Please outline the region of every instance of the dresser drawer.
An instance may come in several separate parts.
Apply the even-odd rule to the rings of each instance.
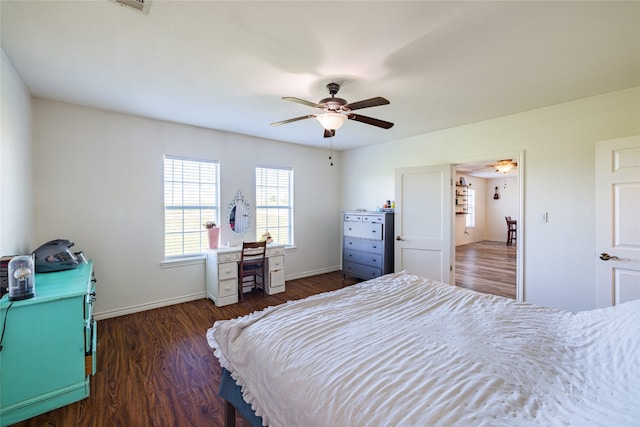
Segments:
[[[383,232],[382,234],[383,225],[375,223],[369,223],[345,222],[343,226],[343,233],[345,237],[352,237],[370,239],[379,240],[383,240]]]
[[[233,262],[227,263],[220,263],[218,266],[218,280],[222,281],[226,279],[237,279],[237,267],[238,269],[237,263]]]
[[[363,239],[350,237],[344,237],[344,250],[352,250],[373,253],[382,254],[383,242],[376,240]]]
[[[236,278],[232,279],[220,280],[219,283],[218,295],[220,298],[225,297],[237,295],[238,289],[238,283]]]
[[[382,272],[381,269],[351,262],[345,261],[343,264],[343,274],[349,274],[358,277],[369,279],[381,276]]]
[[[382,256],[378,254],[374,254],[370,253],[354,251],[350,250],[344,250],[343,255],[346,261],[362,264],[375,267],[382,268]]]
[[[91,375],[95,375],[97,366],[96,350],[97,348],[97,322],[93,319],[85,329],[85,376]]]
[[[273,272],[276,271],[283,270],[284,266],[284,256],[271,256],[273,257],[269,257],[269,271]]]
[[[345,214],[344,217],[344,221],[354,221],[361,222],[362,220],[362,215],[354,214]]]
[[[384,223],[384,216],[382,215],[366,215],[362,217],[362,221],[364,222],[377,223]]]

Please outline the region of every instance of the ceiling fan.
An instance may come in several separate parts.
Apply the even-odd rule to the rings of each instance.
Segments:
[[[284,97],[281,99],[298,103],[324,111],[318,114],[311,114],[277,122],[271,123],[271,126],[276,126],[315,117],[324,127],[324,138],[335,136],[335,131],[342,126],[347,119],[352,120],[387,129],[391,128],[394,124],[390,122],[357,114],[351,112],[355,110],[389,104],[390,103],[387,99],[380,97],[376,97],[356,102],[350,103],[343,99],[335,97],[341,86],[336,83],[329,83],[326,86],[331,96],[323,99],[316,103],[293,97]]]

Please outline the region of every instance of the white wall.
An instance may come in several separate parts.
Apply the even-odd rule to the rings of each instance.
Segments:
[[[486,233],[486,240],[507,242],[507,228],[505,216],[509,216],[516,221],[519,217],[518,182],[515,176],[490,179],[487,180],[487,197],[486,204],[487,208]],[[498,187],[500,198],[496,200],[492,199],[495,192],[495,187]]]
[[[634,88],[468,125],[386,143],[343,152],[343,189],[341,205],[345,208],[377,206],[380,199],[394,198],[394,169],[401,167],[465,163],[478,158],[507,158],[523,149],[524,173],[524,224],[518,224],[524,236],[524,297],[527,302],[573,310],[595,308],[595,219],[594,162],[596,141],[640,134],[640,88]],[[540,212],[549,212],[549,223],[541,223],[537,220]]]
[[[454,215],[454,224],[455,242],[456,246],[466,244],[477,242],[485,240],[487,215],[486,208],[487,205],[486,200],[487,196],[486,181],[485,179],[464,174],[456,173],[455,178],[459,183],[460,177],[464,177],[469,188],[475,190],[476,205],[475,214],[475,227],[466,227],[466,223],[467,215]]]
[[[35,220],[33,206],[34,200],[32,130],[32,112],[31,95],[3,51],[0,49],[0,255],[29,254],[33,249],[35,232],[34,227]]]
[[[35,120],[36,194],[36,237],[40,243],[55,238],[65,238],[76,242],[75,250],[81,250],[94,261],[98,281],[96,317],[101,318],[203,297],[205,284],[203,262],[163,269],[163,154],[220,160],[222,213],[237,191],[241,190],[254,209],[255,165],[289,166],[294,168],[295,216],[295,249],[286,252],[285,265],[287,279],[339,269],[340,225],[338,211],[340,169],[329,165],[326,151],[307,147],[120,114],[51,101],[36,99],[34,103]],[[221,241],[234,240],[229,231],[223,227]],[[254,232],[244,235],[245,240],[255,240]]]

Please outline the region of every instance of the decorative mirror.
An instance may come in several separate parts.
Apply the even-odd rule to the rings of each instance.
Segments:
[[[251,220],[251,215],[250,206],[239,189],[233,200],[228,206],[228,225],[233,232],[239,235],[244,234],[249,228]]]

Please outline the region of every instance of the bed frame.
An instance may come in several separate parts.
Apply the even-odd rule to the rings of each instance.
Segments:
[[[224,408],[224,427],[235,427],[236,410],[250,423],[252,427],[262,427],[262,418],[256,415],[254,411],[249,404],[245,402],[242,396],[241,388],[231,376],[227,369],[222,368],[222,374],[219,391],[219,396],[224,399],[225,403]]]

